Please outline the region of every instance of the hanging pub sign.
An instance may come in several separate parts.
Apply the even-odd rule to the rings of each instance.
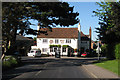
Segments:
[[[60,40],[61,43],[64,43],[64,40]]]
[[[53,40],[50,40],[49,43],[52,44],[53,42]]]

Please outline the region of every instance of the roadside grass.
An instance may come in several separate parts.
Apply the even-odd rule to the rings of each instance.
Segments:
[[[99,60],[101,61],[97,61],[93,63],[98,66],[106,69],[113,72],[114,73],[118,75],[118,60]]]

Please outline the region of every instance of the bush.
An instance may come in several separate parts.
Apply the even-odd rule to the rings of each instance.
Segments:
[[[107,44],[103,44],[105,45],[101,46],[101,55],[104,56],[107,54]]]
[[[107,54],[106,55],[107,59],[113,60],[114,58],[115,60],[115,43],[111,43],[107,45]]]
[[[12,68],[16,66],[18,66],[19,62],[17,58],[12,56],[8,56],[10,57],[6,56],[2,63],[3,69],[6,69],[4,70]],[[8,60],[5,60],[6,59]]]
[[[120,59],[120,43],[118,44],[116,44],[115,47],[115,55],[116,59]]]

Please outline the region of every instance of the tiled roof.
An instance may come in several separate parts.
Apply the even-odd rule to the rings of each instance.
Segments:
[[[42,33],[41,32],[38,36],[37,34],[37,38],[78,38],[78,28],[52,28],[52,32],[50,31],[46,28],[42,29],[44,28],[40,29],[40,31],[46,31],[47,29],[47,35],[46,35]],[[81,32],[81,36],[87,36],[82,33],[84,32]]]
[[[16,35],[16,40],[32,40],[34,39],[30,39],[21,35]]]

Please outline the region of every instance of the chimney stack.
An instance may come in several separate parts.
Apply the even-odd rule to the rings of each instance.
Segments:
[[[91,55],[91,44],[92,36],[92,31],[90,26],[89,32],[89,36],[90,40],[89,42],[90,46],[89,44],[89,49],[90,51],[89,51]]]
[[[80,22],[78,26],[78,31],[81,32],[81,27]]]
[[[89,38],[93,37],[91,36],[92,34],[91,28],[90,26],[89,33]]]
[[[40,28],[40,23],[38,23],[37,30],[38,32]]]

